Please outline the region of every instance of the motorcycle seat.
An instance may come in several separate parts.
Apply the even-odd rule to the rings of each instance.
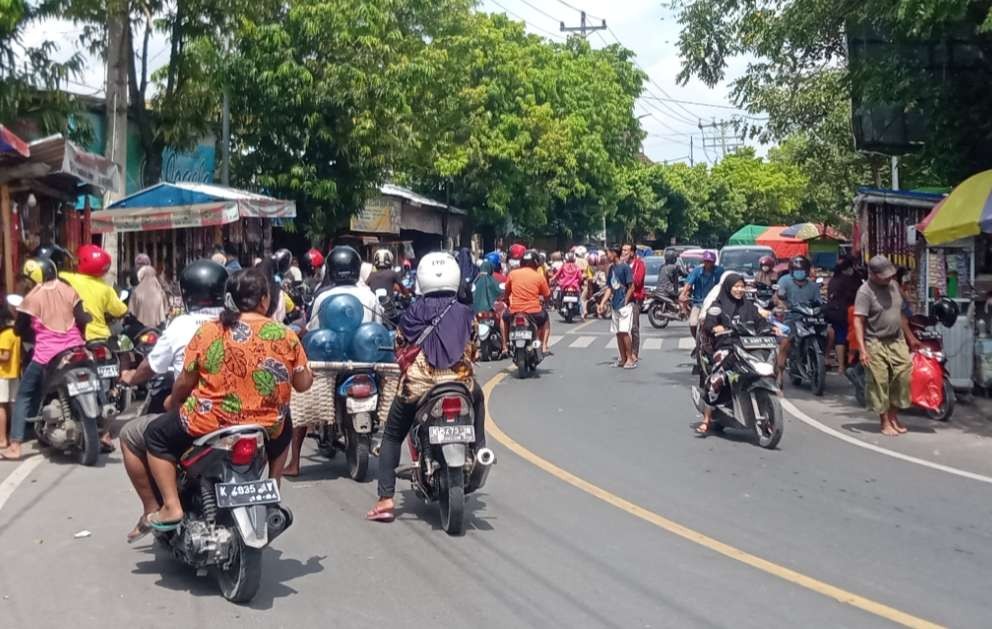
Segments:
[[[262,426],[255,424],[244,424],[240,425],[228,426],[202,436],[194,441],[193,445],[199,447],[203,446],[224,438],[235,435],[248,434],[259,432],[266,432]]]

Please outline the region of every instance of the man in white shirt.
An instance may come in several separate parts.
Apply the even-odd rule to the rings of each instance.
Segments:
[[[319,314],[321,305],[332,296],[339,294],[349,294],[355,296],[362,305],[364,310],[363,323],[372,321],[381,322],[382,318],[382,308],[377,297],[368,286],[360,283],[360,278],[362,262],[360,256],[356,250],[347,246],[338,246],[331,252],[326,265],[326,272],[329,276],[330,287],[322,290],[315,299],[311,313],[311,318],[307,326],[308,331],[319,329]]]

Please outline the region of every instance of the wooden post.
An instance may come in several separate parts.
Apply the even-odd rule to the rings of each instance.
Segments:
[[[2,242],[3,250],[4,280],[4,286],[5,292],[9,294],[14,290],[13,247],[13,231],[11,207],[9,188],[6,184],[0,185],[0,226],[3,232],[3,238]]]

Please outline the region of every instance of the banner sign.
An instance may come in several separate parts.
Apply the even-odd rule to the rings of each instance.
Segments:
[[[92,233],[98,233],[150,231],[217,226],[235,222],[240,219],[238,202],[223,202],[170,207],[166,208],[150,208],[130,210],[105,210],[91,213]]]
[[[351,217],[350,226],[351,231],[360,232],[399,234],[401,227],[401,199],[381,195],[368,200],[363,208]]]
[[[61,172],[76,177],[105,191],[119,193],[123,191],[120,169],[116,163],[101,156],[86,152],[67,140],[65,144]]]

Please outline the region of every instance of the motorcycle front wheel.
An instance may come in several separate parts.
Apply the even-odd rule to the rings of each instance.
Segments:
[[[239,534],[235,533],[233,542],[235,546],[232,558],[227,567],[219,567],[215,569],[215,577],[221,592],[225,599],[234,603],[243,604],[250,602],[254,597],[260,587],[261,575],[262,550],[245,546]]]
[[[817,396],[823,396],[826,379],[826,365],[825,358],[818,345],[814,342],[808,342],[806,350],[806,365],[812,392]]]
[[[446,468],[440,479],[441,484],[439,502],[442,528],[450,535],[459,536],[464,534],[465,526],[465,514],[464,471],[460,468]]]
[[[664,315],[664,310],[663,306],[653,306],[648,312],[649,323],[655,328],[659,329],[663,329],[668,326],[670,319]]]
[[[943,402],[936,410],[927,410],[928,417],[933,420],[945,422],[949,421],[956,404],[956,394],[950,382],[949,378],[945,377],[943,383]]]
[[[96,419],[88,419],[84,417],[80,421],[82,432],[79,456],[78,457],[79,463],[85,466],[92,466],[96,464],[98,460],[101,447],[98,428]]]
[[[775,449],[782,437],[784,425],[782,410],[779,398],[773,393],[766,389],[756,389],[750,393],[751,399],[742,404],[746,417],[748,427],[752,430],[757,445],[766,449]]]

